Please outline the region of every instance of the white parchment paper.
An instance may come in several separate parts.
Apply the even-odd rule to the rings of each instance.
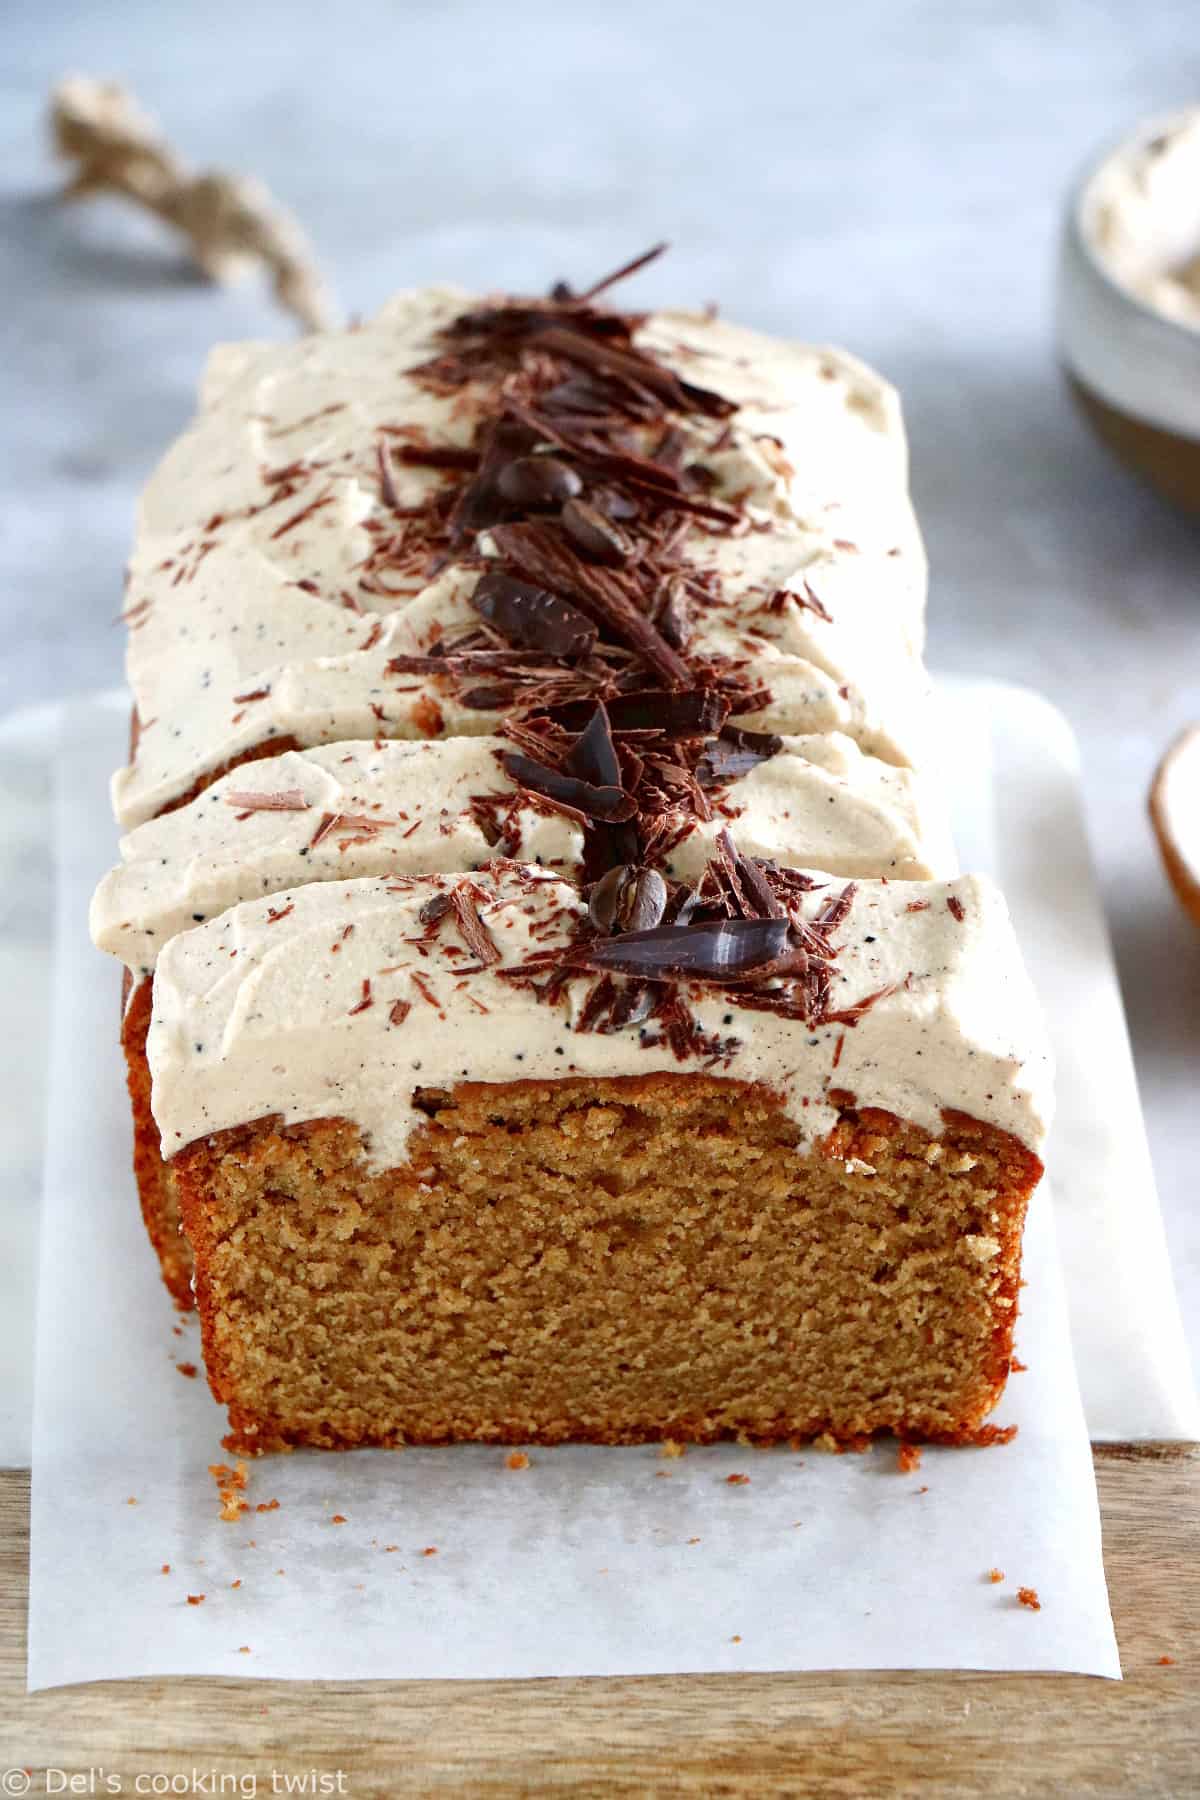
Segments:
[[[1073,1366],[1048,1196],[1038,1196],[1028,1233],[1019,1351],[1028,1371],[1014,1376],[997,1420],[1020,1426],[1014,1443],[989,1450],[926,1450],[917,1472],[900,1474],[894,1445],[860,1456],[716,1446],[670,1460],[646,1449],[530,1448],[528,1468],[509,1469],[505,1450],[478,1447],[265,1458],[250,1465],[246,1515],[225,1523],[207,1466],[219,1458],[223,1419],[203,1384],[178,1368],[200,1360],[195,1330],[170,1308],[142,1232],[128,1169],[129,1128],[117,1040],[119,973],[90,948],[83,925],[90,888],[113,854],[104,778],[112,758],[96,753],[111,718],[83,719],[60,753],[58,910],[34,1437],[29,1673],[31,1688],[117,1676],[201,1673],[312,1678],[485,1677],[890,1667],[1065,1670],[1120,1674],[1104,1581],[1091,1457]],[[1019,1605],[1017,1587],[1037,1589],[1041,1611]]]

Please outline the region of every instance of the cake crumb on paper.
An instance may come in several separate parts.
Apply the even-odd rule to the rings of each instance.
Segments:
[[[506,1457],[506,1467],[510,1470],[516,1471],[528,1469],[530,1465],[530,1460],[527,1454],[521,1451],[513,1450]]]
[[[224,1463],[215,1463],[208,1465],[208,1471],[216,1484],[220,1503],[220,1518],[226,1522],[236,1522],[249,1508],[249,1502],[243,1497],[248,1481],[246,1462],[239,1460],[233,1468]]]
[[[1019,1605],[1030,1610],[1036,1611],[1041,1609],[1041,1603],[1036,1589],[1031,1587],[1018,1587],[1016,1599]]]
[[[207,1595],[203,1594],[194,1595],[190,1594],[186,1596],[188,1606],[200,1606],[205,1600]]]
[[[913,1473],[921,1467],[922,1453],[920,1446],[913,1444],[902,1442],[898,1445],[897,1464],[900,1473],[905,1475]]]
[[[727,1485],[748,1485],[751,1479],[747,1474],[738,1472],[729,1475],[725,1479]]]
[[[993,1567],[988,1570],[985,1578],[989,1583],[994,1584],[1002,1583],[1005,1579],[1004,1571],[997,1567]]]

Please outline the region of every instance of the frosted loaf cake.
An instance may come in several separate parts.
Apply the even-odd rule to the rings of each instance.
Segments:
[[[126,604],[137,729],[113,796],[129,834],[93,905],[93,935],[129,969],[125,1035],[143,1210],[177,1300],[195,1279],[209,1373],[241,1446],[523,1438],[904,1433],[960,1440],[978,1432],[1007,1372],[1025,1201],[1037,1178],[1049,1096],[1045,1045],[1000,899],[984,883],[959,879],[928,771],[922,556],[907,497],[904,441],[893,393],[859,364],[687,314],[623,315],[590,296],[480,303],[443,290],[403,296],[367,328],[283,349],[239,347],[214,356],[200,416],[149,484]]]

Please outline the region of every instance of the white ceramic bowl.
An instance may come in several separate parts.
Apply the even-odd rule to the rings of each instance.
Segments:
[[[1071,389],[1090,425],[1110,448],[1175,503],[1200,514],[1200,331],[1166,317],[1119,285],[1089,241],[1082,220],[1092,179],[1118,150],[1158,134],[1168,120],[1148,121],[1090,160],[1069,195],[1060,246],[1057,299],[1058,352]]]

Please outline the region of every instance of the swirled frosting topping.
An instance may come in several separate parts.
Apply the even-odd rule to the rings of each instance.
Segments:
[[[894,765],[921,761],[927,686],[920,661],[926,568],[906,492],[906,451],[895,395],[876,375],[842,354],[779,342],[707,317],[666,311],[640,320],[572,302],[483,306],[450,289],[401,294],[367,327],[284,346],[231,346],[213,353],[197,419],[166,457],[143,495],[125,613],[138,726],[132,763],[114,781],[115,809],[126,826],[145,821],[262,744],[305,747],[355,737],[429,738],[494,732],[498,712],[577,691],[610,694],[632,684],[717,686],[743,726],[794,733],[840,731]],[[600,623],[595,650],[535,680],[512,641],[482,629],[473,594],[488,568],[540,583],[552,566],[558,594]],[[469,680],[446,665],[412,666],[474,636]],[[628,608],[654,616],[633,632]],[[562,492],[544,488],[553,464]]]

